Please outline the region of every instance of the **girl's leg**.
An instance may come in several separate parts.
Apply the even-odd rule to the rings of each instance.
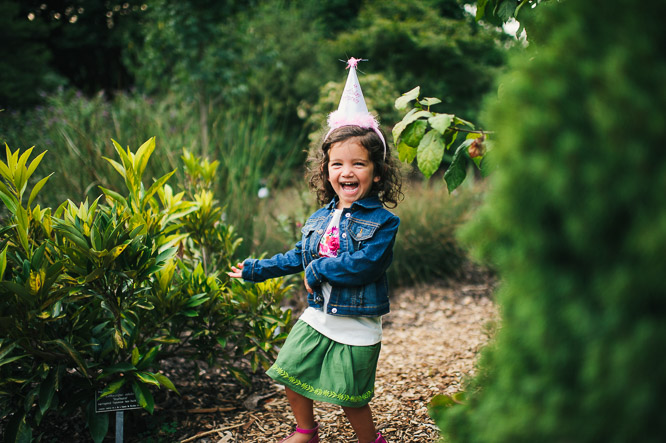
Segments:
[[[316,425],[314,418],[313,401],[299,394],[287,387],[285,387],[286,394],[296,420],[297,426],[302,429],[314,429]],[[315,435],[311,434],[304,434],[296,433],[285,441],[291,443],[307,442]]]
[[[374,424],[371,410],[368,404],[360,408],[342,407],[348,419],[358,438],[360,443],[374,443],[377,437],[377,432]]]

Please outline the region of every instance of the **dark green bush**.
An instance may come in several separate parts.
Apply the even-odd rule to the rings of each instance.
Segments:
[[[498,167],[484,208],[468,229],[466,236],[477,245],[479,254],[495,263],[503,282],[497,297],[501,305],[502,323],[494,344],[483,352],[480,373],[470,385],[467,403],[435,414],[448,442],[658,442],[666,436],[666,414],[662,405],[666,384],[666,360],[662,354],[666,341],[665,305],[663,276],[666,265],[666,151],[663,146],[666,105],[666,62],[660,45],[666,38],[663,22],[666,5],[662,1],[639,5],[629,0],[607,2],[563,1],[540,4],[540,28],[550,34],[535,48],[512,58],[511,73],[501,78],[500,100],[490,106],[489,126],[498,131],[495,153]]]

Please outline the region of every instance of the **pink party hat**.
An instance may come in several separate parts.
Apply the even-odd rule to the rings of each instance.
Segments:
[[[326,135],[325,140],[329,136],[332,131],[343,126],[356,126],[373,129],[381,139],[384,146],[384,158],[386,155],[386,143],[384,138],[379,129],[379,124],[376,118],[368,111],[362,91],[357,76],[356,69],[358,62],[367,60],[352,58],[347,61],[347,68],[349,72],[340,102],[337,110],[329,114],[328,119],[328,125],[330,129]]]

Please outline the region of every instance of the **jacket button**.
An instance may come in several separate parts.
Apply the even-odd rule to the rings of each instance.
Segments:
[[[346,238],[346,233],[343,233],[342,236],[342,238]]]
[[[332,308],[331,312],[334,314],[337,313],[337,308]]]
[[[351,214],[350,213],[346,213],[345,216],[345,217],[349,218]]]

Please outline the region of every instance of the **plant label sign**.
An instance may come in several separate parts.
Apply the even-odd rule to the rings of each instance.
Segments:
[[[134,392],[131,391],[127,392],[119,392],[108,395],[100,399],[99,396],[102,392],[98,390],[95,406],[95,412],[98,413],[127,410],[136,409],[140,409],[141,407],[137,401]]]

